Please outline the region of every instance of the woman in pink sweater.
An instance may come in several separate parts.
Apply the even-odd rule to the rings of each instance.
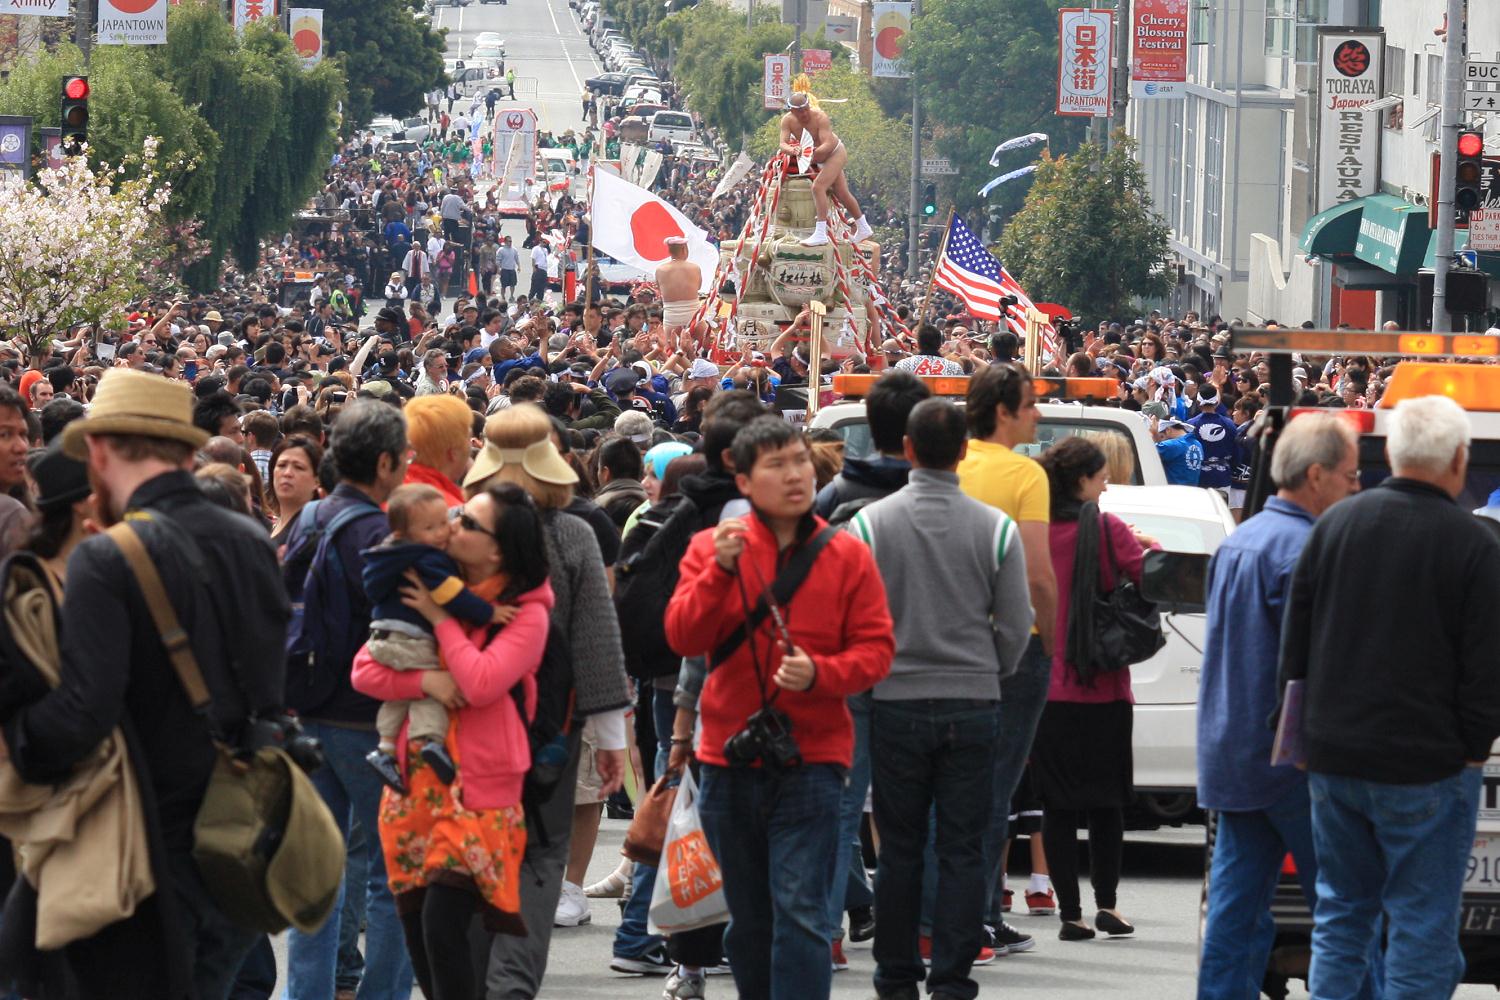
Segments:
[[[526,844],[521,792],[530,761],[529,736],[510,691],[520,685],[529,716],[536,709],[536,673],[545,647],[552,599],[541,517],[526,492],[513,484],[499,484],[470,499],[454,524],[447,550],[462,569],[468,588],[515,611],[505,628],[468,627],[449,616],[414,576],[402,599],[432,623],[445,670],[399,672],[381,665],[363,648],[354,661],[352,678],[354,689],[383,700],[435,698],[451,711],[448,744],[461,771],[451,786],[444,785],[408,741],[405,729],[397,740],[409,794],[386,790],[378,823],[388,874],[417,978],[426,996],[474,996],[477,990],[467,928],[478,896],[489,931],[525,934],[520,914],[520,865]]]
[[[1132,698],[1129,667],[1099,674],[1078,667],[1070,653],[1070,632],[1079,632],[1072,645],[1086,641],[1088,618],[1073,630],[1074,611],[1125,578],[1140,584],[1144,549],[1129,525],[1117,517],[1099,512],[1097,503],[1108,483],[1108,464],[1102,449],[1084,437],[1072,437],[1051,448],[1040,460],[1048,474],[1051,500],[1050,549],[1058,590],[1049,694],[1033,745],[1031,764],[1043,803],[1043,843],[1062,924],[1058,937],[1068,942],[1093,939],[1097,931],[1083,920],[1078,881],[1077,828],[1086,822],[1089,832],[1090,877],[1097,908],[1095,927],[1112,936],[1133,934],[1134,928],[1115,906],[1123,849],[1123,809],[1133,793]]]

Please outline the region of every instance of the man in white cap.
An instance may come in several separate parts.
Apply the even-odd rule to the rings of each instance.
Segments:
[[[688,240],[681,236],[672,236],[665,240],[671,258],[656,268],[655,279],[662,296],[663,322],[668,336],[676,338],[690,323],[699,303],[698,295],[702,284],[702,271],[698,264],[688,259]]]
[[[694,360],[682,374],[680,392],[672,397],[672,401],[680,413],[683,410],[687,397],[695,388],[702,387],[717,389],[721,380],[720,368],[710,360],[699,358]]]
[[[827,229],[830,207],[830,191],[857,222],[851,241],[857,243],[869,237],[873,232],[850,190],[843,171],[848,159],[847,149],[833,131],[828,114],[813,105],[810,92],[795,89],[787,99],[787,112],[781,120],[781,151],[795,157],[800,156],[802,132],[809,132],[813,142],[812,161],[817,169],[812,184],[817,220],[814,233],[801,243],[805,246],[821,246],[830,243]]]

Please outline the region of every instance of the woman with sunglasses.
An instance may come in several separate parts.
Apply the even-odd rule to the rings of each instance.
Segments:
[[[389,878],[417,979],[428,997],[473,997],[480,987],[468,928],[477,903],[488,932],[517,935],[536,932],[521,917],[521,864],[527,842],[521,797],[524,779],[531,762],[527,726],[510,691],[519,683],[528,704],[536,699],[536,675],[546,643],[553,598],[542,518],[527,492],[512,484],[499,483],[473,496],[460,511],[446,549],[460,568],[468,589],[498,604],[516,606],[515,614],[504,628],[466,625],[449,614],[413,574],[401,601],[431,623],[446,670],[396,671],[376,661],[367,647],[358,652],[351,677],[356,690],[386,701],[430,697],[442,703],[450,712],[448,747],[459,773],[451,785],[444,783],[403,728],[400,738],[407,792],[385,791],[378,825]]]

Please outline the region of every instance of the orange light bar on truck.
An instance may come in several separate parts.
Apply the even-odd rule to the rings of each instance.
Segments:
[[[1396,366],[1378,405],[1382,409],[1393,407],[1402,400],[1431,395],[1441,395],[1452,399],[1469,412],[1500,412],[1500,366],[1451,364],[1420,362],[1402,362]]]
[[[1232,349],[1235,354],[1260,353],[1296,353],[1326,355],[1368,355],[1382,357],[1465,358],[1500,357],[1500,337],[1482,335],[1389,331],[1313,330],[1287,328],[1235,327],[1232,332]]]
[[[1333,415],[1351,425],[1356,432],[1362,434],[1374,432],[1375,426],[1375,412],[1369,409],[1360,409],[1312,407],[1295,407],[1288,412],[1288,420],[1307,414]]]
[[[1118,384],[1113,378],[1039,378],[1034,378],[1034,388],[1038,399],[1091,400],[1107,400],[1118,395]],[[838,374],[833,377],[833,390],[846,398],[864,398],[880,376],[876,374]],[[918,376],[935,396],[962,397],[967,394],[970,376]]]

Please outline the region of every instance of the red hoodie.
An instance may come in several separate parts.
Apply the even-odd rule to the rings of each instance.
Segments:
[[[554,597],[548,582],[518,597],[519,612],[483,649],[475,645],[484,638],[489,626],[469,627],[450,617],[434,629],[443,664],[452,674],[468,705],[457,712],[457,759],[462,776],[463,805],[470,809],[496,809],[519,804],[525,775],[531,764],[527,729],[509,693],[518,681],[523,682],[528,714],[536,710],[536,672],[543,656]],[[355,690],[384,701],[422,699],[421,671],[398,672],[372,659],[367,646],[360,649],[353,662],[352,681]],[[407,740],[405,723],[397,743],[404,756]]]
[[[884,587],[868,547],[841,531],[826,546],[783,613],[793,641],[812,657],[817,669],[813,687],[805,692],[781,690],[771,680],[782,659],[774,623],[769,616],[755,634],[766,696],[779,691],[775,706],[790,717],[793,736],[806,763],[852,765],[853,729],[845,698],[870,689],[888,674],[896,645]],[[679,582],[666,612],[666,636],[673,649],[685,656],[708,655],[746,618],[736,574],[721,569],[714,557],[713,528],[695,535],[681,563]],[[723,746],[762,705],[749,638],[731,656],[708,675],[699,702],[702,736],[696,753],[700,760],[724,767]],[[738,564],[749,606],[753,607],[763,586],[769,587],[778,569],[778,545],[771,531],[758,516],[750,517],[745,549]],[[809,516],[811,527],[794,545],[801,545],[825,526],[823,519]]]

